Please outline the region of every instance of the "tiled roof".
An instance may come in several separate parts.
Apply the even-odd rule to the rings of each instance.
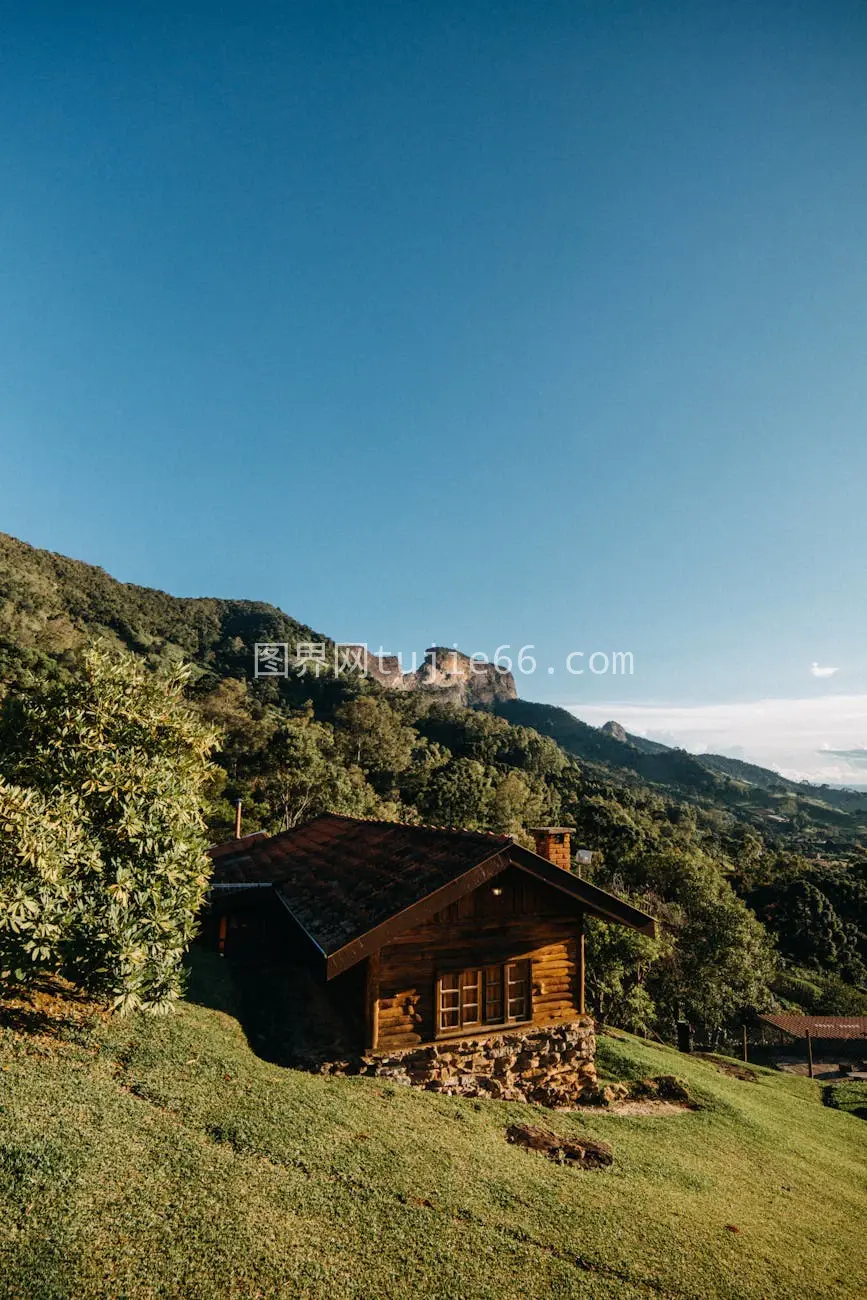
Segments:
[[[805,1038],[808,1030],[812,1037],[823,1039],[867,1039],[867,1016],[813,1016],[784,1013],[774,1013],[760,1016],[760,1020],[797,1038]]]
[[[231,840],[211,846],[208,851],[211,857],[215,860],[224,856],[235,855],[245,850],[250,844],[267,837],[266,832],[259,830],[248,834],[238,839]]]
[[[266,839],[250,837],[211,849],[214,866],[214,885],[272,882],[291,913],[324,954],[329,955],[513,845],[511,836],[355,819],[325,814],[292,830]]]

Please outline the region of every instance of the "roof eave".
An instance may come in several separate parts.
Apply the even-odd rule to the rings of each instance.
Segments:
[[[652,938],[657,936],[657,924],[655,918],[605,890],[598,887],[569,871],[557,866],[542,856],[515,844],[513,852],[520,866],[550,885],[571,897],[583,907],[586,914],[631,928]]]

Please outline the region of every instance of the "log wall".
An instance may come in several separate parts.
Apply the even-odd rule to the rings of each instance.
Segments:
[[[530,1024],[549,1025],[573,1020],[581,1014],[580,963],[581,909],[560,893],[513,867],[421,926],[403,934],[379,952],[376,995],[375,1046],[379,1051],[410,1047],[436,1040],[436,981],[440,974],[515,960],[530,959],[532,999]],[[498,1032],[496,1028],[477,1025],[455,1033],[457,1038]],[[374,1047],[373,1013],[369,1023],[369,1044]]]

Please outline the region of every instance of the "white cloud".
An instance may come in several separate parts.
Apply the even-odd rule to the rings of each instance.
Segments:
[[[811,664],[810,671],[812,676],[816,678],[823,679],[829,678],[835,675],[838,671],[838,667],[822,666],[815,661]]]
[[[819,698],[793,699],[766,699],[750,702],[690,706],[646,704],[573,705],[569,711],[594,726],[611,719],[618,721],[631,733],[682,747],[694,753],[716,752],[772,768],[790,778],[817,782],[864,783],[867,754],[867,695],[836,695]]]
[[[850,749],[843,749],[839,750],[823,747],[822,754],[826,753],[832,757],[845,759],[848,763],[856,767],[867,767],[867,747],[860,745]]]

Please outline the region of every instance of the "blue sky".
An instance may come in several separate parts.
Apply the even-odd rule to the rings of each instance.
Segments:
[[[0,366],[0,528],[33,543],[100,564],[118,577],[175,592],[265,598],[331,635],[409,654],[434,641],[486,652],[533,643],[540,669],[519,681],[522,695],[583,709],[732,707],[775,697],[829,715],[819,747],[841,748],[835,701],[867,694],[864,600],[867,366],[867,13],[861,3],[576,3],[316,4],[0,7]],[[632,650],[633,677],[566,673],[568,652]],[[815,678],[811,662],[838,672]]]

